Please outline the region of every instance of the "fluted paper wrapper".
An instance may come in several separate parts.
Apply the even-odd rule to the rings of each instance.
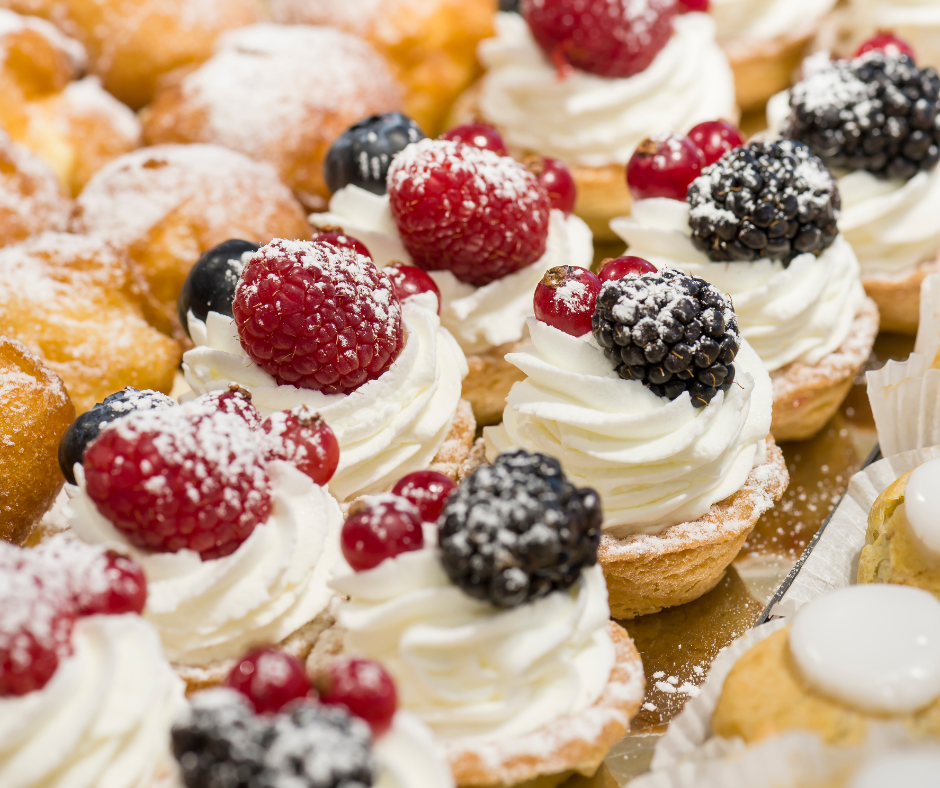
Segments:
[[[940,369],[934,369],[933,365],[940,345],[940,275],[935,274],[926,278],[922,285],[920,307],[920,322],[914,351],[905,362],[889,361],[882,369],[866,373],[868,394],[876,424],[882,455],[887,456],[940,444]]]

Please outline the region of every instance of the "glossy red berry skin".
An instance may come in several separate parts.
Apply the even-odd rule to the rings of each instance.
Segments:
[[[458,141],[479,148],[489,150],[501,156],[508,156],[508,150],[499,132],[491,126],[483,123],[473,123],[452,128],[439,137],[444,140]]]
[[[728,122],[720,120],[702,122],[692,128],[687,137],[702,151],[704,158],[704,166],[708,166],[719,160],[723,154],[729,150],[744,145],[746,140],[740,130]]]
[[[348,564],[357,572],[372,569],[385,560],[406,552],[418,550],[423,547],[424,541],[421,517],[417,509],[408,501],[401,497],[390,495],[381,495],[355,503],[341,530],[341,550]]]
[[[340,447],[334,432],[319,415],[311,413],[302,405],[299,409],[274,413],[263,422],[262,429],[268,437],[266,444],[266,455],[269,460],[282,460],[290,462],[312,479],[315,484],[326,485],[335,473],[340,457]]]
[[[358,239],[345,233],[342,229],[336,228],[325,228],[315,232],[312,240],[327,242],[337,247],[350,249],[365,257],[372,258],[370,251],[364,243]]]
[[[687,13],[696,12],[707,13],[709,9],[709,0],[678,0],[678,13]]]
[[[403,497],[415,506],[424,522],[436,523],[448,498],[456,488],[455,482],[449,477],[442,473],[431,470],[421,470],[409,474],[398,481],[392,490],[392,494]]]
[[[441,303],[442,299],[439,289],[433,279],[423,269],[397,262],[393,262],[384,269],[392,283],[396,293],[401,301],[411,296],[426,292],[433,292],[437,298],[437,312],[440,316]]]
[[[627,276],[640,275],[644,273],[654,273],[658,270],[649,262],[642,258],[634,256],[622,256],[622,257],[610,260],[604,264],[598,273],[598,278],[602,284],[607,281],[618,280]]]
[[[348,658],[331,663],[318,685],[320,700],[324,704],[344,706],[352,714],[362,719],[369,724],[375,736],[379,736],[390,728],[398,703],[396,688],[391,678],[382,666],[371,660]]]
[[[528,157],[525,162],[547,192],[553,209],[561,210],[567,217],[574,211],[577,198],[577,188],[575,180],[566,166],[558,160],[545,157]]]
[[[646,69],[668,41],[672,33],[672,21],[677,9],[677,0],[523,0],[521,10],[537,42],[548,58],[558,65],[566,65],[607,78],[629,77]]]
[[[686,137],[670,135],[663,138],[644,140],[633,154],[627,166],[627,182],[631,195],[636,200],[661,197],[684,201],[690,184],[700,175],[704,166],[704,153]]]
[[[257,714],[275,714],[290,702],[315,695],[308,678],[303,664],[295,656],[271,648],[255,651],[247,655],[238,662],[227,677],[225,684],[248,698]]]
[[[591,323],[601,285],[598,277],[588,270],[574,266],[559,266],[548,271],[536,288],[533,300],[534,312],[537,319],[573,336],[579,337],[592,331]]]
[[[141,614],[145,607],[147,596],[147,582],[142,568],[136,561],[109,550],[91,569],[102,574],[107,578],[107,588],[95,592],[90,589],[99,585],[90,583],[85,587],[79,586],[76,590],[76,613],[80,616],[100,614],[111,615],[132,614]]]
[[[912,47],[904,40],[886,31],[879,31],[876,35],[862,43],[855,52],[854,57],[858,57],[870,51],[879,51],[883,52],[887,55],[895,55],[904,54],[908,55],[911,59],[917,61]]]

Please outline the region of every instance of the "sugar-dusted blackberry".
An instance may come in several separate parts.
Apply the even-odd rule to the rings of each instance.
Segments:
[[[123,390],[110,395],[103,401],[81,415],[71,424],[61,438],[58,451],[58,461],[63,474],[69,483],[75,484],[74,465],[82,463],[85,450],[89,443],[94,440],[106,425],[137,410],[161,409],[178,405],[172,398],[162,393],[150,390],[139,391],[130,386]]]
[[[198,320],[205,321],[210,311],[231,317],[235,289],[244,264],[249,256],[260,248],[259,244],[237,239],[229,239],[204,252],[190,270],[184,282],[177,301],[178,318],[183,329],[189,334],[188,315],[190,310]]]
[[[940,78],[934,68],[919,69],[908,54],[887,55],[876,49],[850,61],[835,61],[827,68],[814,72],[791,89],[790,114],[782,128],[783,136],[803,141],[833,169],[866,170],[881,178],[909,179],[919,171],[932,169],[940,159]]]
[[[735,370],[733,362],[741,343],[735,315],[730,301],[705,280],[670,269],[606,282],[599,294],[593,320],[593,334],[622,379],[640,381],[658,396],[674,400],[687,390],[695,407],[708,404],[719,390],[728,391],[734,379]]]
[[[596,564],[602,517],[599,495],[591,488],[576,488],[565,476],[558,461],[545,455],[516,450],[499,456],[492,465],[479,466],[450,496],[439,520],[439,544],[444,568],[450,579],[472,597],[490,602],[497,607],[511,607],[540,598],[555,590],[565,590],[577,581],[583,569]]]
[[[300,702],[275,715],[256,715],[245,698],[235,691],[225,688],[196,693],[186,715],[172,729],[173,752],[179,763],[183,783],[188,788],[364,788],[373,785],[376,768],[372,750],[369,726],[340,707]]]
[[[408,145],[426,138],[416,122],[399,112],[391,112],[383,114],[370,116],[345,131],[332,145],[324,161],[324,177],[329,188],[333,193],[348,185],[354,185],[379,195],[386,194],[386,176],[393,157]]]
[[[689,222],[694,246],[717,262],[752,261],[761,258],[780,260],[787,266],[794,257],[804,253],[821,254],[838,236],[837,218],[841,203],[835,179],[820,158],[801,142],[790,140],[779,140],[771,142],[755,142],[730,150],[691,183],[687,197],[691,209]]]

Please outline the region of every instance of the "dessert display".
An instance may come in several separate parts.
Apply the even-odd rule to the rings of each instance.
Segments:
[[[0,336],[0,447],[0,476],[4,481],[0,494],[0,539],[19,545],[29,537],[35,524],[49,508],[64,484],[56,463],[59,441],[75,416],[75,410],[60,378],[42,364],[42,360],[19,342]]]
[[[0,781],[5,787],[68,786],[76,788],[158,788],[174,775],[170,746],[170,727],[183,705],[183,687],[164,657],[155,631],[139,615],[149,594],[139,565],[121,554],[90,546],[64,536],[58,536],[29,551],[0,542]]]
[[[488,461],[516,447],[557,457],[574,483],[594,485],[603,501],[604,521],[599,557],[609,588],[611,610],[616,618],[630,618],[694,600],[716,585],[759,518],[783,493],[789,479],[781,452],[769,435],[772,403],[771,380],[757,355],[740,333],[731,300],[702,279],[671,270],[628,275],[596,284],[596,298],[584,297],[590,272],[562,271],[539,285],[555,292],[535,294],[547,302],[543,318],[528,318],[532,345],[506,357],[527,376],[511,390],[501,425],[483,430]]]
[[[363,243],[379,266],[399,262],[426,269],[441,295],[441,323],[453,336],[466,354],[470,372],[463,384],[463,396],[471,403],[478,423],[498,423],[510,387],[520,376],[503,358],[525,340],[525,318],[532,313],[531,291],[548,269],[563,264],[590,265],[592,251],[590,231],[578,217],[571,215],[571,191],[552,187],[563,175],[546,184],[546,175],[560,173],[559,167],[537,173],[508,157],[499,135],[492,130],[469,129],[470,133],[448,140],[423,140],[415,126],[402,116],[373,118],[353,127],[337,141],[327,160],[327,171],[333,193],[328,213],[310,215],[311,222],[318,227],[338,227]],[[463,205],[460,215],[450,214],[450,205]]]
[[[217,392],[178,406],[138,391],[99,406],[120,413],[82,448],[80,440],[62,450],[76,460],[72,469],[78,486],[70,491],[71,527],[73,534],[92,544],[118,545],[142,566],[150,590],[144,616],[158,632],[166,656],[191,689],[222,682],[236,660],[250,647],[265,643],[304,658],[330,617],[327,610],[332,593],[325,583],[339,554],[338,534],[342,519],[338,505],[323,485],[337,465],[323,424],[311,419],[262,417],[243,391]]]
[[[694,124],[714,118],[737,119],[733,72],[715,39],[715,23],[705,12],[678,13],[683,7],[675,0],[632,0],[577,2],[570,0],[541,3],[534,0],[522,0],[521,14],[499,13],[496,19],[496,37],[481,43],[479,55],[487,71],[474,92],[463,101],[463,114],[496,126],[514,155],[535,154],[559,159],[569,168],[579,188],[576,210],[599,239],[613,240],[608,224],[612,218],[629,213],[631,200],[624,181],[624,167],[639,144],[652,134],[688,131]]]
[[[470,407],[461,400],[461,381],[466,374],[466,362],[454,339],[439,325],[437,296],[431,291],[400,297],[388,274],[355,250],[319,239],[311,242],[277,240],[259,250],[220,252],[228,266],[213,282],[223,291],[208,310],[194,288],[188,305],[181,297],[180,308],[196,347],[183,355],[186,379],[195,393],[224,390],[234,383],[252,394],[252,403],[264,414],[303,408],[320,416],[335,433],[340,453],[339,464],[329,489],[343,503],[365,493],[387,490],[405,474],[433,466],[456,477],[464,473],[476,429]],[[194,269],[194,275],[213,261],[207,254]]]
[[[335,139],[354,122],[373,114],[400,108],[399,87],[380,56],[363,40],[334,28],[261,24],[232,31],[219,39],[214,55],[196,69],[177,72],[161,81],[152,103],[142,113],[145,138],[149,144],[184,143],[209,143],[222,145],[261,161],[269,162],[307,208],[322,210],[329,195],[323,175],[323,159]]]
[[[149,315],[146,289],[137,280],[127,260],[100,239],[51,231],[30,238],[20,243],[0,248],[0,335],[18,340],[35,352],[46,366],[61,378],[78,413],[84,412],[113,391],[128,385],[170,392],[181,355],[180,345],[151,326],[146,319]]]
[[[79,43],[62,35],[56,28],[40,19],[0,10],[0,44],[5,54],[0,73],[0,88],[5,96],[0,111],[0,125],[16,141],[29,148],[52,168],[67,191],[75,195],[94,172],[110,160],[140,146],[140,125],[131,110],[104,90],[96,77],[77,79],[85,65],[86,53]]]
[[[539,778],[554,785],[572,773],[593,774],[613,743],[622,736],[641,703],[644,680],[639,657],[627,632],[610,620],[603,575],[596,561],[601,519],[599,495],[591,489],[574,487],[553,458],[519,451],[476,469],[446,500],[434,527],[408,499],[390,495],[367,498],[342,528],[343,553],[351,570],[333,580],[331,586],[350,600],[338,607],[336,644],[347,655],[378,660],[395,680],[400,706],[425,722],[446,754],[458,786],[515,785]]]
[[[628,243],[630,254],[644,258],[660,269],[676,269],[709,281],[733,299],[737,325],[770,374],[773,387],[773,416],[771,431],[777,441],[804,440],[818,433],[836,412],[870,354],[878,329],[878,310],[863,290],[859,264],[851,244],[839,231],[841,193],[827,167],[806,145],[788,140],[739,144],[721,124],[702,124],[692,133],[705,129],[706,144],[715,137],[725,145],[705,144],[705,152],[689,138],[673,136],[644,143],[631,160],[627,177],[634,196],[632,216],[614,219],[612,229]]]
[[[155,314],[150,317],[166,333],[173,332],[178,294],[189,270],[204,251],[229,238],[246,238],[263,244],[276,237],[306,238],[310,231],[300,205],[270,166],[223,147],[204,145],[163,145],[141,149],[116,159],[97,173],[80,194],[72,224],[74,231],[92,235],[127,253],[139,268],[155,302]]]
[[[15,243],[47,230],[61,231],[66,229],[72,205],[53,172],[46,164],[27,149],[13,142],[5,132],[0,131],[0,247]]]
[[[919,286],[924,277],[935,270],[940,246],[940,223],[934,220],[932,207],[940,180],[936,166],[940,156],[940,133],[936,122],[940,105],[940,78],[932,67],[918,68],[911,56],[887,45],[887,53],[874,48],[849,61],[807,61],[808,75],[790,91],[776,96],[768,106],[768,119],[772,130],[807,144],[837,175],[842,204],[839,227],[859,259],[865,291],[879,306],[882,330],[915,333],[917,324]]]
[[[393,75],[404,88],[404,109],[431,135],[442,131],[446,115],[457,96],[467,87],[480,71],[476,53],[478,43],[493,33],[492,17],[496,8],[496,0],[419,0],[268,0],[275,21],[288,24],[324,25],[337,28],[365,39],[387,60]]]
[[[211,56],[217,38],[226,31],[261,21],[264,15],[264,4],[259,0],[0,0],[0,5],[22,14],[43,17],[80,42],[88,51],[88,66],[91,73],[100,78],[105,89],[119,100],[136,110],[151,102],[159,78],[175,69],[204,61]]]

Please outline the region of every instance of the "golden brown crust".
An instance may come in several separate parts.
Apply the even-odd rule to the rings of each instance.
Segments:
[[[0,538],[20,545],[28,538],[34,525],[50,507],[65,482],[57,461],[59,440],[75,416],[75,410],[59,377],[42,365],[41,359],[19,342],[0,336],[0,463]]]
[[[606,576],[612,617],[619,619],[630,619],[694,600],[715,587],[738,552],[760,516],[781,498],[790,480],[783,455],[772,437],[768,437],[766,461],[751,472],[744,486],[730,497],[713,505],[707,514],[695,522],[675,525],[656,535],[634,535],[621,540],[607,535],[602,537],[598,558]]]
[[[455,482],[459,482],[482,462],[475,444],[476,436],[476,422],[471,405],[466,399],[460,399],[450,429],[437,453],[432,460],[429,469],[445,474]]]
[[[463,383],[462,394],[463,398],[470,402],[478,425],[483,426],[497,424],[501,421],[508,394],[514,383],[525,379],[525,374],[506,360],[505,355],[518,350],[525,345],[526,341],[518,341],[499,346],[482,353],[467,356],[469,372]]]
[[[812,32],[799,31],[780,36],[770,41],[748,41],[734,42],[724,47],[734,74],[737,101],[743,112],[760,109],[770,97],[787,88],[792,82],[793,75],[812,36]]]
[[[804,440],[817,434],[835,413],[847,395],[858,373],[870,355],[879,326],[879,312],[873,300],[867,300],[856,316],[849,334],[842,346],[814,366],[795,362],[771,373],[774,394],[772,432],[777,441]]]
[[[881,331],[911,334],[916,334],[919,321],[920,295],[920,287],[923,279],[937,271],[938,266],[936,260],[921,263],[905,275],[899,278],[874,275],[862,276],[862,282],[867,294],[877,305],[881,315]]]

